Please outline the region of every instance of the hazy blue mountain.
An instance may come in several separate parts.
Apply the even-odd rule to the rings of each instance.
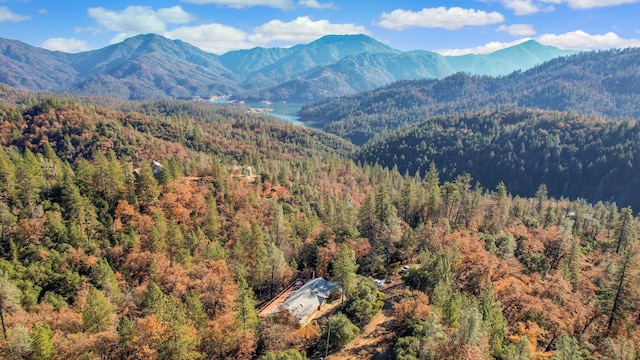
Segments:
[[[73,54],[45,50],[16,41],[0,39],[0,57],[4,66],[0,70],[0,81],[9,85],[32,90],[74,92],[90,95],[99,95],[133,99],[170,98],[191,99],[195,97],[208,97],[218,94],[228,94],[238,90],[237,84],[240,78],[221,64],[217,56],[203,51],[198,48],[178,40],[170,40],[158,35],[149,34],[136,36],[119,43],[97,50]]]
[[[165,98],[169,97],[187,99],[198,97],[206,98],[215,95],[227,94],[238,89],[236,85],[240,78],[222,65],[217,56],[202,50],[179,40],[170,40],[158,35],[149,34],[137,36],[99,50],[76,54],[73,58],[74,67],[83,75],[83,79],[74,85],[74,90],[89,95],[129,94],[121,97],[135,99]]]
[[[466,72],[470,74],[495,76],[506,75],[517,70],[525,70],[545,62],[556,57],[570,55],[577,52],[573,51],[562,50],[552,46],[546,46],[539,43],[534,40],[530,40],[520,44],[488,54],[473,54],[457,56],[446,56],[445,61],[450,65],[454,72]]]
[[[398,53],[400,52],[365,35],[329,35],[303,46],[299,45],[294,48],[292,53],[270,64],[251,73],[243,83],[243,87],[250,89],[263,88],[280,84],[298,77],[306,76],[324,66],[332,64],[350,55],[366,53]]]
[[[69,54],[51,51],[31,46],[22,42],[0,38],[0,78],[0,82],[14,87],[40,91],[51,91],[59,89],[60,85],[74,81],[77,75],[77,71],[73,67],[69,59]]]
[[[289,101],[304,103],[321,99],[331,96],[349,95],[387,85],[400,79],[432,79],[442,77],[452,72],[449,66],[442,61],[443,57],[435,53],[421,52],[407,52],[403,53],[364,53],[346,57],[331,65],[323,67],[303,78],[298,78],[286,82],[264,91],[246,97],[250,100]]]
[[[283,48],[279,47],[271,48],[257,47],[249,50],[242,50],[230,51],[224,54],[220,55],[220,60],[223,65],[237,74],[245,76],[274,63],[296,51],[298,47]]]
[[[148,34],[133,37],[101,49],[73,54],[45,50],[16,41],[0,39],[0,56],[3,66],[0,70],[0,82],[30,90],[70,92],[133,99],[174,98],[182,99],[205,98],[220,95],[232,95],[238,99],[274,100],[306,102],[331,96],[351,94],[377,88],[401,79],[426,79],[441,78],[459,71],[475,74],[503,75],[569,53],[552,47],[544,46],[532,41],[488,55],[444,56],[428,51],[401,52],[365,35],[329,35],[312,42],[287,48],[258,48],[228,52],[220,56],[206,52],[179,40],[170,40],[158,35]]]
[[[458,56],[443,56],[433,52],[424,51],[371,53],[367,52],[347,57],[302,77],[277,85],[272,88],[245,96],[250,99],[265,99],[275,101],[309,102],[332,96],[348,95],[377,88],[398,80],[409,79],[426,79],[441,78],[459,72],[477,75],[489,75],[493,76],[506,75],[517,70],[525,70],[550,59],[575,53],[575,51],[566,51],[531,40],[512,47],[488,54],[473,54]]]
[[[480,109],[510,108],[521,107],[577,112],[619,118],[640,117],[640,48],[629,49],[579,53],[571,56],[557,58],[525,71],[515,72],[507,76],[497,77],[481,76],[458,73],[442,79],[400,81],[378,89],[349,96],[328,98],[305,106],[301,113],[302,118],[311,121],[324,123],[326,130],[351,140],[356,144],[362,144],[382,132],[420,121],[433,114],[464,112]]]

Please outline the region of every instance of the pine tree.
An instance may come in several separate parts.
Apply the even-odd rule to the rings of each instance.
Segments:
[[[31,332],[32,350],[33,351],[32,355],[34,359],[43,360],[48,360],[53,358],[55,354],[55,349],[53,341],[53,332],[48,323],[41,324],[34,324],[33,328]]]
[[[35,155],[27,148],[24,153],[23,157],[19,161],[16,171],[18,193],[23,206],[31,217],[36,217],[37,213],[36,211],[39,204],[40,197],[45,181],[40,165]]]
[[[359,219],[359,230],[362,236],[370,241],[374,241],[376,234],[378,223],[377,218],[375,212],[375,201],[374,194],[370,192],[367,195],[364,202],[361,206],[358,217]]]
[[[614,232],[613,236],[616,242],[616,254],[619,254],[625,250],[629,245],[631,243],[635,242],[637,236],[633,217],[633,213],[631,207],[626,207],[622,209],[614,228]]]
[[[0,318],[4,339],[6,342],[7,338],[7,333],[5,323],[5,314],[11,312],[15,309],[19,307],[20,301],[20,293],[17,287],[9,281],[8,275],[4,271],[0,271]]]
[[[258,319],[257,312],[255,308],[255,301],[253,297],[253,293],[251,289],[247,284],[246,280],[242,276],[238,280],[238,297],[237,297],[235,309],[237,313],[236,318],[242,329],[243,334],[250,332],[256,332],[258,328]]]
[[[356,277],[355,277],[358,266],[356,262],[354,251],[349,248],[347,244],[343,244],[339,250],[333,263],[333,277],[340,285],[342,289],[342,301],[344,304],[344,300],[348,293],[354,288]]]
[[[441,201],[441,197],[440,184],[439,173],[433,161],[430,165],[429,169],[424,178],[423,183],[423,187],[426,193],[425,219],[430,219],[435,222],[438,209],[439,209]]]
[[[567,257],[566,262],[563,269],[563,277],[568,281],[574,285],[577,281],[579,276],[580,270],[580,250],[579,238],[573,236]]]
[[[615,325],[623,323],[627,318],[629,313],[635,309],[633,302],[637,293],[635,289],[635,275],[636,267],[634,250],[629,246],[620,256],[617,262],[617,268],[614,274],[613,281],[600,293],[600,299],[603,304],[603,309],[607,317],[607,331],[611,332]]]
[[[547,201],[548,191],[547,192],[547,187],[545,184],[541,184],[535,194],[535,196],[536,206],[535,204],[536,215],[539,215],[543,213],[544,206]]]
[[[160,193],[157,180],[155,179],[151,165],[147,162],[143,161],[140,166],[135,184],[136,193],[141,212],[148,213],[151,207],[156,206],[158,199]]]
[[[205,233],[209,240],[215,242],[219,241],[220,237],[220,226],[218,216],[217,204],[214,195],[207,196],[207,211],[204,225],[203,226]]]
[[[1,200],[9,205],[10,200],[14,199],[15,195],[16,187],[15,189],[16,181],[16,168],[10,158],[6,153],[3,147],[0,147],[0,200]]]
[[[89,290],[86,303],[82,312],[83,330],[93,333],[104,331],[110,322],[113,314],[113,308],[106,298],[103,292],[92,286]]]
[[[117,332],[119,336],[119,340],[120,344],[125,345],[131,342],[133,338],[134,332],[133,322],[131,321],[127,315],[123,315],[120,319],[117,328]]]
[[[97,285],[104,291],[106,296],[110,298],[112,301],[116,302],[120,301],[122,297],[122,293],[121,291],[113,270],[106,259],[102,258],[97,263],[92,266],[91,270],[92,276]]]

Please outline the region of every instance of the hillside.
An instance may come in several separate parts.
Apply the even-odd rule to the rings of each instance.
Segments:
[[[302,120],[324,123],[325,130],[339,135],[357,144],[363,144],[376,134],[394,129],[405,124],[421,121],[434,114],[461,112],[485,108],[525,107],[564,111],[575,111],[586,114],[595,114],[615,118],[640,117],[640,90],[638,76],[640,69],[640,48],[629,49],[582,53],[552,60],[529,70],[498,78],[456,74],[440,80],[419,80],[398,82],[382,88],[350,96],[325,99],[305,106],[300,113]]]
[[[466,173],[485,186],[492,188],[503,182],[512,194],[528,197],[533,196],[541,184],[545,184],[549,195],[556,197],[582,198],[593,203],[600,201],[616,202],[621,206],[640,208],[640,197],[634,189],[640,186],[640,179],[637,175],[640,164],[640,145],[637,140],[640,135],[640,127],[636,121],[613,122],[594,117],[579,116],[574,113],[564,113],[530,110],[501,110],[436,116],[375,139],[363,147],[357,156],[358,160],[390,167],[396,166],[400,172],[426,174],[432,162],[437,165],[444,180],[453,181],[456,177]]]
[[[620,209],[614,204],[554,199],[541,186],[533,198],[513,197],[503,184],[492,189],[473,184],[469,175],[445,182],[435,165],[424,175],[406,176],[380,166],[360,166],[347,158],[354,147],[334,136],[249,114],[235,107],[172,101],[136,103],[98,99],[105,106],[48,95],[30,94],[0,86],[0,283],[1,357],[8,359],[100,358],[105,359],[266,359],[319,357],[335,353],[362,331],[368,337],[377,326],[384,326],[385,355],[395,358],[476,359],[548,358],[573,352],[596,358],[616,358],[640,347],[637,319],[639,292],[633,281],[640,267],[636,256],[638,227],[631,208]],[[298,279],[307,280],[321,276],[333,280],[346,290],[343,307],[338,296],[303,328],[293,316],[282,313],[258,318],[256,309]],[[497,129],[529,128],[518,123],[528,116],[540,116],[537,132],[556,133],[554,113],[497,113],[477,129],[452,120],[467,135],[495,123]],[[625,130],[603,122],[575,121],[557,116],[580,137],[605,129]],[[372,277],[392,280],[377,288]],[[246,164],[253,174],[242,173]]]
[[[0,60],[5,65],[0,70],[0,82],[12,86],[37,91],[71,92],[82,95],[107,96],[122,99],[142,100],[159,99],[208,99],[214,96],[232,95],[239,100],[307,101],[320,99],[330,95],[343,95],[376,88],[400,79],[441,77],[460,71],[482,74],[505,74],[560,56],[572,53],[555,48],[527,43],[514,46],[511,50],[485,55],[470,55],[462,57],[445,57],[429,52],[401,52],[365,35],[329,35],[312,42],[288,48],[258,48],[228,52],[220,56],[205,52],[180,40],[169,40],[159,35],[147,34],[135,36],[104,48],[75,54],[48,51],[16,41],[0,39]]]
[[[347,95],[378,88],[399,80],[414,79],[439,79],[460,72],[475,75],[499,76],[506,75],[518,70],[525,70],[551,59],[576,53],[540,44],[532,40],[489,54],[473,54],[458,56],[443,56],[433,52],[423,51],[414,51],[397,53],[377,53],[367,52],[347,57],[333,64],[325,66],[310,74],[262,91],[248,98],[252,100],[267,99],[274,101],[290,101],[306,103],[334,96]]]
[[[199,153],[240,161],[244,158],[252,158],[256,161],[263,157],[272,158],[298,158],[318,154],[336,154],[346,156],[354,152],[353,145],[333,135],[281,121],[269,116],[253,114],[239,107],[191,102],[187,103],[167,100],[146,103],[116,102],[94,109],[95,105],[81,103],[100,99],[81,99],[77,101],[70,97],[58,98],[46,94],[38,96],[0,86],[0,96],[10,105],[0,105],[9,110],[4,116],[11,120],[3,122],[0,136],[5,146],[12,145],[41,152],[43,144],[47,143],[65,160],[74,161],[79,158],[92,158],[96,153],[111,149],[118,155],[136,161],[142,158],[179,156],[181,160],[198,157]],[[21,104],[16,109],[12,109],[11,104]],[[17,117],[28,119],[28,125]]]

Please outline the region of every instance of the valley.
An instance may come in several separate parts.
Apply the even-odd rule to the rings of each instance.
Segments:
[[[256,48],[213,55],[183,42],[149,34],[135,36],[106,48],[73,54],[55,53],[0,38],[0,118],[0,357],[8,359],[372,359],[635,359],[640,348],[639,263],[640,109],[639,48],[590,52],[564,51],[529,41],[491,54],[453,57],[422,51],[401,52],[364,35],[330,36],[287,48]],[[296,307],[257,313],[286,289],[290,296],[306,282],[327,279],[321,291],[296,294],[303,299]],[[317,316],[300,320],[304,308]]]

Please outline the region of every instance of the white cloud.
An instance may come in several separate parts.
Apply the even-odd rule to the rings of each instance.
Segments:
[[[163,34],[167,37],[173,39],[179,39],[198,47],[206,51],[214,53],[223,53],[232,50],[251,48],[257,46],[253,43],[249,42],[249,34],[235,28],[216,23],[191,27],[181,27]]]
[[[327,20],[322,20],[314,21],[306,17],[299,17],[292,21],[288,22],[283,22],[280,20],[272,20],[254,29],[254,34],[250,36],[251,41],[257,44],[267,44],[273,41],[300,42],[311,41],[328,34],[370,34],[365,27],[353,24],[337,24],[331,23]]]
[[[532,25],[528,24],[514,24],[512,25],[502,25],[497,28],[496,31],[505,32],[512,36],[518,37],[535,35],[536,31]]]
[[[550,11],[554,10],[553,6],[542,7],[537,3],[532,0],[501,0],[502,4],[506,8],[514,11],[514,14],[519,16],[523,15],[527,15],[537,13],[543,11]],[[556,1],[558,0],[551,0]]]
[[[366,28],[352,24],[335,24],[325,20],[314,21],[307,17],[299,17],[289,22],[283,22],[279,20],[273,20],[253,29],[253,33],[248,33],[233,27],[215,23],[197,26],[184,26],[161,34],[172,39],[179,39],[196,46],[206,51],[220,54],[231,50],[252,48],[258,46],[265,46],[274,41],[278,41],[295,43],[312,41],[329,34],[371,34]],[[121,41],[125,38],[118,38],[113,40]]]
[[[292,8],[294,4],[291,0],[183,0],[184,2],[196,4],[213,4],[227,7],[236,8],[246,8],[260,6],[264,6],[268,7],[284,9],[288,8]]]
[[[164,8],[158,9],[157,13],[158,17],[168,23],[175,24],[184,24],[195,20],[195,16],[192,15],[183,10],[181,7],[176,5],[170,8]]]
[[[73,38],[50,38],[43,43],[41,47],[50,50],[67,52],[68,53],[72,53],[90,50],[90,46],[86,41],[80,40]]]
[[[640,0],[563,0],[559,2],[564,2],[568,4],[570,8],[583,9],[598,7],[616,6],[617,5],[628,4],[640,2]],[[556,3],[560,0],[542,0],[545,2],[554,2]]]
[[[384,12],[381,16],[381,20],[376,24],[389,29],[398,30],[403,30],[411,27],[440,28],[451,30],[459,29],[465,26],[479,26],[499,23],[505,20],[504,16],[497,12],[488,13],[480,10],[470,9],[465,9],[457,7],[448,8],[442,7],[436,8],[425,8],[418,12],[407,10],[398,9],[388,13]]]
[[[319,9],[335,8],[334,3],[322,3],[317,0],[300,0],[296,3],[292,0],[182,0],[185,2],[204,5],[207,4],[211,4],[233,8],[247,8],[260,6],[283,9],[293,9],[295,6]]]
[[[0,7],[0,23],[7,21],[15,22],[19,22],[29,20],[31,19],[31,16],[26,16],[13,13],[8,7]]]
[[[580,30],[563,34],[546,34],[536,37],[535,40],[543,44],[569,50],[588,50],[617,48],[634,47],[640,47],[640,39],[626,39],[620,38],[617,34],[610,32],[603,35],[592,35]],[[524,38],[513,42],[492,42],[478,47],[463,49],[441,49],[435,51],[443,55],[485,54],[513,46],[531,39],[529,38]]]
[[[143,6],[129,6],[125,10],[119,11],[108,10],[101,7],[93,8],[88,8],[88,15],[103,29],[120,32],[117,38],[126,37],[143,33],[161,33],[167,30],[167,24],[184,24],[196,18],[185,12],[180,6],[176,6],[169,8],[164,8],[154,11],[151,7]]]
[[[538,36],[536,40],[543,44],[555,46],[559,48],[566,49],[582,50],[619,48],[640,46],[640,39],[624,39],[612,32],[601,35],[595,35],[589,34],[581,30],[577,30],[577,31],[560,34],[546,34]]]
[[[121,11],[115,11],[102,8],[90,8],[87,13],[95,21],[96,26],[76,28],[77,32],[88,31],[94,34],[105,31],[118,33],[111,39],[112,43],[120,42],[132,36],[144,33],[156,33],[172,39],[179,39],[199,47],[206,51],[217,53],[223,53],[230,50],[251,48],[258,46],[265,46],[275,41],[296,43],[311,41],[328,34],[371,34],[364,26],[349,23],[343,24],[332,23],[327,20],[314,21],[307,17],[299,17],[289,22],[275,19],[255,28],[250,33],[230,26],[217,23],[213,23],[190,26],[195,17],[185,11],[179,6],[155,10],[150,7],[142,6],[130,6]],[[299,4],[307,6],[321,5],[314,0],[301,0]],[[184,24],[177,28],[169,28],[169,24]]]
[[[531,39],[526,38],[510,42],[491,42],[487,44],[480,46],[472,48],[462,49],[440,49],[435,51],[441,55],[450,56],[456,56],[470,54],[486,54],[490,53],[510,47],[517,45]]]
[[[320,3],[319,1],[315,0],[299,0],[297,4],[300,6],[305,7],[320,9],[326,9],[335,8],[335,5],[332,3]]]

